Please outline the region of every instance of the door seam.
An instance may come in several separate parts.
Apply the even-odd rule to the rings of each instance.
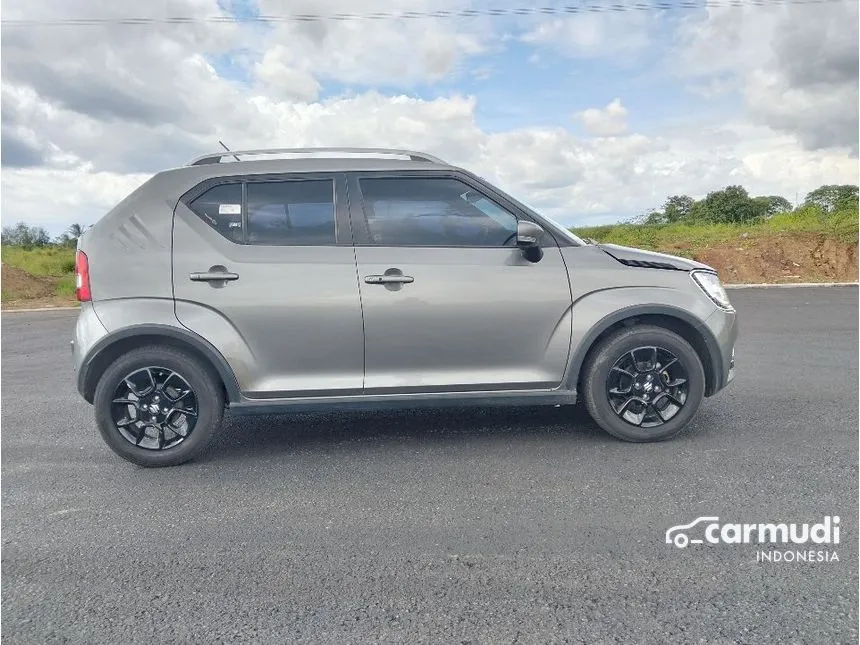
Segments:
[[[359,272],[353,222],[353,212],[349,187],[350,179],[349,175],[344,175],[345,194],[347,205],[347,212],[350,229],[350,234],[353,253],[354,265],[356,281],[356,287],[359,299],[362,324],[362,379],[361,392],[365,395],[366,383],[366,355],[367,351],[366,334],[366,327],[361,286],[360,272]]]

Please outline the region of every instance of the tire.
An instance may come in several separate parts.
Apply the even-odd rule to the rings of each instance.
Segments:
[[[600,342],[589,354],[581,383],[586,406],[594,421],[604,430],[617,438],[631,442],[646,442],[667,440],[683,432],[701,404],[706,385],[703,366],[698,354],[686,340],[670,330],[652,325],[636,325],[617,330]],[[640,427],[620,416],[616,409],[633,418],[642,413],[647,420],[639,423],[660,423],[651,427]],[[626,390],[626,382],[630,383],[630,394],[610,395],[610,375],[614,380],[616,390]],[[678,360],[663,374],[655,367],[661,365],[659,355],[670,366],[670,354]],[[672,389],[672,384],[681,379],[669,374],[670,369],[676,375],[686,375],[686,383]],[[651,400],[651,408],[639,398],[646,396]],[[668,420],[662,421],[664,412],[674,412]],[[630,367],[631,364],[645,366],[640,375],[639,367]],[[624,400],[634,398],[625,410]],[[657,412],[658,399],[664,410]],[[652,387],[663,394],[654,394]],[[648,374],[652,378],[642,383]],[[650,395],[643,394],[645,388]],[[652,355],[652,348],[658,348]],[[681,400],[683,405],[675,406]],[[670,393],[679,398],[671,398]]]
[[[115,360],[102,375],[95,390],[94,403],[96,421],[103,439],[114,452],[126,460],[144,467],[162,467],[178,465],[193,459],[206,449],[221,423],[225,404],[221,383],[211,369],[189,353],[171,346],[150,346],[133,350]],[[131,388],[132,383],[140,393],[148,390],[147,379],[152,381],[151,397],[160,395],[162,410],[170,406],[171,413],[157,417],[141,409],[147,398],[138,396]],[[144,428],[144,436],[136,446],[134,436],[140,434],[145,419],[159,419],[171,424],[161,423],[161,432],[154,426]],[[169,372],[173,374],[165,383],[159,384]],[[114,403],[118,396],[121,403]]]

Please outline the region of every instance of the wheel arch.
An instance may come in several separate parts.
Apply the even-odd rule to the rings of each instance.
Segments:
[[[698,319],[683,309],[667,305],[637,305],[618,310],[603,317],[589,329],[573,355],[569,366],[568,387],[578,390],[582,374],[582,368],[591,352],[610,334],[621,327],[648,324],[659,326],[673,331],[690,343],[702,362],[705,374],[705,396],[711,396],[722,387],[723,361],[716,338]]]
[[[225,398],[228,402],[240,401],[240,391],[236,377],[231,368],[220,352],[204,339],[191,332],[170,325],[147,324],[127,327],[112,333],[96,343],[83,363],[78,374],[78,390],[89,403],[93,402],[96,386],[102,374],[118,357],[134,349],[151,345],[165,345],[185,350],[211,369],[218,378],[224,390]]]

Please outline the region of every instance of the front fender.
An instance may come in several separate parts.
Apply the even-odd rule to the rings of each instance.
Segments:
[[[670,287],[651,286],[609,288],[588,293],[574,303],[572,346],[571,358],[565,379],[568,388],[575,390],[578,384],[582,367],[588,353],[600,336],[611,327],[626,320],[647,315],[656,315],[669,317],[688,327],[701,339],[701,345],[708,354],[703,361],[708,372],[709,394],[723,386],[723,355],[716,337],[704,322],[713,314],[716,306],[684,290]],[[638,302],[644,304],[629,304]]]

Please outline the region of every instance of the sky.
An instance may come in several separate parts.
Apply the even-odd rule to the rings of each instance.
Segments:
[[[219,138],[233,148],[328,146],[394,147],[426,151],[479,174],[542,213],[570,226],[618,222],[650,211],[674,193],[699,197],[730,184],[742,184],[754,195],[782,195],[793,202],[821,184],[858,182],[858,0],[805,4],[772,0],[765,6],[730,6],[723,0],[690,8],[489,16],[486,10],[527,8],[532,4],[515,0],[152,0],[145,3],[105,3],[99,0],[3,0],[2,20],[145,17],[157,19],[147,25],[3,25],[0,58],[2,69],[0,217],[4,226],[22,220],[58,235],[71,223],[91,224],[151,175],[219,149]],[[479,15],[442,18],[251,22],[253,16],[424,11],[474,9]],[[158,19],[178,16],[202,19],[173,25]],[[582,0],[590,6],[619,5],[619,0]],[[560,9],[571,1],[542,0],[540,5]],[[236,18],[235,22],[201,20],[219,16]]]

